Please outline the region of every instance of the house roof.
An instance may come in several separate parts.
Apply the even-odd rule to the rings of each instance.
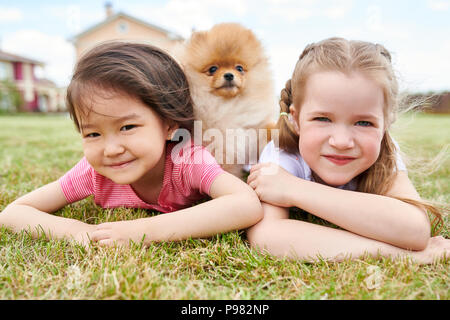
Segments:
[[[34,59],[26,58],[28,57],[21,56],[14,54],[9,53],[2,51],[0,51],[0,60],[14,62],[21,62],[33,64],[43,66],[44,64],[45,63]]]
[[[50,87],[57,87],[57,85],[51,80],[44,78],[38,78],[40,79],[36,79],[36,82],[42,85],[44,85]]]
[[[145,26],[159,31],[165,34],[171,39],[176,40],[184,40],[181,36],[175,33],[165,29],[136,18],[122,12],[119,12],[107,18],[103,21],[99,23],[76,35],[69,39],[72,42],[76,42],[80,38],[92,32],[113,21],[121,17],[126,18],[137,23]]]

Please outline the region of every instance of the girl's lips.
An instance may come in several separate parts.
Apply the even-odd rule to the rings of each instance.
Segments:
[[[355,157],[342,156],[334,155],[324,155],[325,158],[335,164],[341,166],[347,164],[352,161],[356,159]]]
[[[135,160],[129,160],[131,161],[122,162],[114,164],[108,165],[107,166],[113,169],[121,169],[129,165],[130,163],[134,161]]]

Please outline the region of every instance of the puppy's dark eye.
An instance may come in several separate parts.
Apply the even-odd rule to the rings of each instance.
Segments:
[[[208,73],[212,75],[213,74],[217,71],[218,67],[214,66],[212,66],[208,69]]]
[[[234,68],[239,72],[243,72],[244,70],[244,68],[242,66],[238,65]]]

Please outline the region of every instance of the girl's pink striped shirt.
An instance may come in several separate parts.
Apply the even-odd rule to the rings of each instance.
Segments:
[[[130,185],[120,185],[99,174],[93,169],[85,158],[81,159],[75,166],[59,179],[60,186],[68,202],[72,203],[93,195],[96,204],[104,208],[111,208],[122,207],[152,209],[162,212],[173,212],[191,206],[197,201],[209,195],[211,185],[215,178],[224,171],[219,165],[214,158],[204,147],[187,143],[182,147],[175,149],[176,144],[172,143],[167,145],[166,152],[163,185],[158,198],[158,203],[152,204],[147,203],[140,199]]]

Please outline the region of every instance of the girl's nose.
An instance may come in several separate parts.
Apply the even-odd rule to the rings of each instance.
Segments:
[[[335,129],[330,136],[329,140],[329,144],[333,147],[337,149],[349,149],[354,147],[354,138],[352,133],[346,128],[335,128]]]
[[[122,154],[125,150],[125,149],[122,144],[118,141],[114,139],[108,139],[110,140],[106,141],[104,148],[104,156],[107,157],[113,157]]]

